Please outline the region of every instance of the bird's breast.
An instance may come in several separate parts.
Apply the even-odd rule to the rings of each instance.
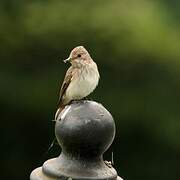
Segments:
[[[76,100],[81,99],[89,95],[96,87],[98,83],[99,79],[99,74],[96,66],[94,67],[87,67],[80,70],[79,69],[79,73],[77,73],[75,77],[73,77],[71,82],[68,87],[66,93],[66,97],[71,100]]]

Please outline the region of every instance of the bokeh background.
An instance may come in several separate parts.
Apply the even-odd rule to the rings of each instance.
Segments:
[[[97,62],[101,76],[100,84],[93,94],[88,97],[101,103],[113,114],[117,128],[116,138],[112,146],[105,155],[105,159],[111,160],[111,151],[114,152],[115,167],[122,178],[132,180],[180,180],[180,174],[180,20],[180,1],[176,0],[123,0],[119,1],[99,0],[95,1],[89,0],[26,0],[0,0],[0,98],[1,128],[0,132],[1,142],[0,163],[1,167],[0,174],[2,179],[24,180],[29,178],[30,172],[35,168],[42,165],[44,161],[59,154],[61,149],[56,145],[47,151],[54,137],[54,115],[58,98],[58,92],[68,66],[63,64],[61,60],[69,56],[71,49],[79,45],[85,46],[89,51],[93,59]]]

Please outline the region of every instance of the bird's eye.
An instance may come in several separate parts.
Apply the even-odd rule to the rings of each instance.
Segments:
[[[80,55],[79,53],[77,57],[81,57],[81,53]]]

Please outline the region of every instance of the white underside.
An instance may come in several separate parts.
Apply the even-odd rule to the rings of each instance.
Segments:
[[[74,100],[78,100],[83,98],[89,95],[96,87],[98,83],[99,79],[99,75],[96,64],[92,64],[94,65],[92,66],[87,69],[88,68],[84,68],[81,71],[79,78],[74,78],[71,82],[68,88],[67,87],[66,95],[66,99],[68,99],[68,101]]]

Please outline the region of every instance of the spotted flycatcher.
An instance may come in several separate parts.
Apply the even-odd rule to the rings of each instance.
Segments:
[[[84,98],[90,94],[95,89],[98,84],[99,78],[100,78],[97,66],[86,49],[82,46],[78,46],[71,51],[69,58],[63,61],[66,62],[70,62],[71,64],[70,68],[67,70],[60,92],[58,105],[58,109],[55,116],[56,121],[60,113],[64,108],[67,105],[74,100],[80,100]]]

